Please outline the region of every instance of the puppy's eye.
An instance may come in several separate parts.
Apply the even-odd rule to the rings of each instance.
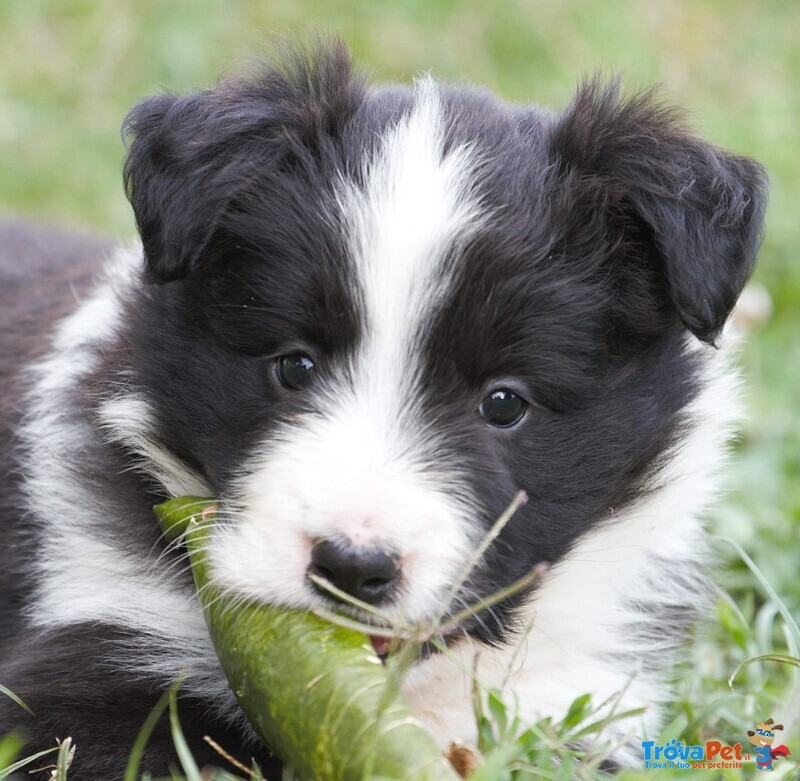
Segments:
[[[515,392],[507,388],[499,388],[491,392],[480,404],[479,410],[484,419],[492,426],[504,428],[512,426],[521,420],[525,413],[528,406],[527,402]]]
[[[276,366],[276,373],[281,384],[290,389],[299,390],[308,386],[314,378],[315,365],[313,361],[306,353],[296,353],[279,357]]]

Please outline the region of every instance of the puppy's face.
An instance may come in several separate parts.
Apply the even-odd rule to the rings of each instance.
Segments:
[[[751,268],[760,218],[759,171],[750,163],[724,157],[686,135],[647,100],[625,104],[614,91],[588,86],[563,118],[506,106],[485,96],[423,83],[413,91],[366,92],[350,74],[340,54],[332,53],[290,75],[268,72],[255,84],[230,84],[186,99],[158,98],[136,108],[129,123],[134,139],[125,174],[146,252],[149,276],[131,341],[140,384],[168,450],[204,477],[226,503],[230,519],[216,531],[212,558],[216,581],[237,594],[306,608],[330,602],[311,574],[405,622],[424,622],[508,586],[541,561],[556,562],[580,535],[641,494],[680,428],[682,410],[696,391],[696,361],[684,349],[687,328],[703,339],[715,338]],[[476,547],[520,489],[529,499],[510,519],[450,605],[445,602]],[[494,642],[512,626],[513,599],[471,620],[467,631]]]

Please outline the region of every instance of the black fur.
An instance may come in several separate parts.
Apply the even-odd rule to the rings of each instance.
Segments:
[[[616,83],[586,82],[562,116],[504,105],[482,91],[442,88],[448,146],[469,140],[483,159],[481,197],[493,218],[463,251],[454,288],[423,339],[426,384],[418,413],[424,424],[443,436],[439,462],[469,473],[487,529],[520,487],[530,499],[509,523],[463,594],[464,600],[507,586],[540,561],[557,562],[581,536],[654,487],[662,460],[689,425],[682,412],[698,391],[699,362],[683,348],[687,331],[714,343],[755,262],[765,201],[765,176],[757,163],[723,153],[691,136],[678,115],[651,92],[624,98]],[[98,429],[97,406],[121,390],[142,392],[155,411],[157,440],[223,497],[255,448],[282,422],[314,409],[313,397],[287,393],[272,380],[273,357],[291,346],[314,345],[324,384],[326,369],[346,367],[362,326],[341,226],[330,215],[337,172],[357,178],[382,132],[409,108],[413,94],[404,88],[370,90],[352,73],[344,49],[335,48],[183,97],[164,95],[138,103],[124,124],[129,151],[123,176],[144,246],[146,283],[130,292],[119,337],[102,349],[98,368],[85,378],[64,416],[81,421],[88,433],[73,475],[117,514],[92,531],[144,561],[159,537],[149,507],[166,494],[161,486],[133,469],[135,456]],[[158,696],[159,683],[112,665],[116,647],[136,648],[137,639],[118,627],[84,624],[37,633],[23,627],[26,559],[36,559],[37,520],[23,517],[17,462],[6,464],[0,533],[17,560],[0,582],[0,682],[19,692],[37,712],[36,721],[0,700],[0,732],[20,724],[39,748],[53,737],[72,735],[78,745],[74,779],[119,777],[134,736]],[[46,348],[43,335],[72,299],[66,279],[88,286],[88,274],[68,254],[21,286],[19,267],[3,266],[14,308],[4,320],[2,375],[12,383],[3,392],[4,455],[23,414],[24,368]],[[535,403],[524,424],[514,431],[490,430],[474,412],[489,379],[513,376]],[[244,738],[208,715],[209,703],[186,700],[180,708],[184,729],[203,760],[215,760],[200,741],[208,733],[240,758],[253,753]],[[501,644],[514,629],[516,598],[479,617],[467,629],[486,644]],[[151,744],[146,768],[163,775],[174,756],[163,726]]]
[[[660,103],[652,90],[624,99],[617,83],[588,82],[581,87],[575,101],[557,123],[551,141],[551,149],[563,174],[585,178],[602,189],[609,217],[634,229],[644,240],[663,293],[687,329],[705,341],[714,342],[754,267],[766,202],[764,169],[749,159],[728,155],[690,135],[678,110]],[[624,281],[632,282],[628,271]]]
[[[54,745],[56,738],[72,737],[76,751],[69,775],[76,779],[121,779],[138,731],[156,705],[162,693],[156,685],[110,663],[108,658],[115,648],[137,642],[124,630],[108,626],[78,624],[70,627],[42,633],[22,633],[16,639],[2,668],[4,684],[22,698],[35,715],[30,715],[16,706],[0,708],[0,735],[18,729],[30,746],[38,749]],[[190,748],[200,767],[207,765],[221,766],[227,764],[203,739],[207,734],[232,755],[247,762],[255,758],[268,776],[279,773],[280,765],[259,746],[209,714],[207,704],[190,697],[180,697],[179,702],[179,719]],[[180,770],[166,713],[156,724],[139,768],[139,773],[164,774],[170,767]],[[45,758],[36,767],[48,764]]]
[[[127,117],[123,131],[131,143],[124,170],[125,185],[135,213],[146,256],[149,279],[164,282],[182,278],[209,261],[207,247],[218,230],[224,231],[224,219],[235,219],[236,209],[251,198],[270,197],[286,201],[281,207],[291,209],[293,197],[308,201],[302,184],[319,185],[326,171],[329,176],[338,162],[333,144],[364,98],[362,84],[351,73],[348,54],[339,45],[317,57],[300,55],[289,58],[284,68],[264,69],[255,79],[224,81],[219,87],[186,96],[161,95],[140,102]]]

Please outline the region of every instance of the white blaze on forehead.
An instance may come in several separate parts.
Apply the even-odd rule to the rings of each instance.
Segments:
[[[358,368],[391,395],[408,393],[420,367],[417,345],[422,331],[430,321],[452,278],[454,256],[476,230],[482,215],[476,190],[477,160],[468,146],[456,146],[445,152],[445,126],[437,85],[429,78],[418,83],[414,109],[386,132],[377,155],[367,162],[363,187],[348,181],[342,189],[340,201],[346,223],[349,247],[357,272],[365,332]]]
[[[386,544],[402,556],[404,587],[397,610],[416,619],[432,613],[462,565],[479,532],[475,517],[479,508],[463,470],[442,455],[442,438],[421,415],[424,333],[453,284],[454,263],[481,220],[474,154],[464,145],[445,150],[444,120],[437,86],[428,79],[419,83],[412,108],[385,132],[358,180],[344,178],[339,182],[338,204],[352,270],[351,280],[362,331],[348,366],[335,369],[307,391],[318,412],[284,424],[266,440],[230,499],[240,507],[238,522],[220,533],[212,554],[216,579],[223,585],[254,596],[305,607],[314,601],[305,579],[312,541],[344,536],[357,545]]]

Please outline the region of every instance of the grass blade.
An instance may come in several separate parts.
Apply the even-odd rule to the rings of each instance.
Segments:
[[[59,750],[58,745],[49,749],[37,753],[6,767],[7,768],[0,769],[0,779],[4,779],[8,777],[13,773],[44,757],[49,755]]]
[[[480,563],[486,552],[505,527],[511,518],[520,507],[527,503],[528,497],[524,491],[519,491],[508,506],[495,522],[480,544],[472,554],[466,563],[444,599],[442,613],[435,622],[438,624],[450,608],[459,591],[466,582],[472,572]]]
[[[202,776],[182,731],[178,717],[177,698],[177,692],[180,686],[180,678],[170,689],[168,693],[169,705],[169,714],[172,737],[180,763],[188,781],[202,781]]]
[[[124,781],[137,781],[139,766],[142,757],[155,727],[169,704],[169,698],[170,692],[166,691],[161,697],[148,716],[141,728],[136,738],[129,758],[124,777]]]
[[[25,741],[19,732],[13,731],[0,739],[0,769],[6,768],[19,754],[25,744]]]
[[[73,759],[75,752],[75,746],[73,745],[71,737],[68,737],[60,743],[56,764],[55,773],[53,777],[55,781],[67,781],[67,773]]]
[[[238,769],[243,771],[247,776],[252,778],[254,774],[251,770],[224,749],[214,740],[206,734],[203,739],[215,751],[228,762],[235,766]],[[233,775],[224,771],[220,770],[219,773],[225,773],[227,778],[234,778]]]
[[[716,538],[722,540],[734,548],[740,557],[745,563],[767,593],[778,609],[797,642],[800,644],[800,628],[791,613],[760,569],[742,547],[734,540],[728,537],[721,536]]]
[[[743,661],[739,664],[728,679],[728,685],[733,690],[733,681],[741,670],[746,666],[752,663],[762,661],[771,661],[789,665],[795,667],[800,668],[800,659],[788,655],[775,653],[769,653],[756,656]]]
[[[35,713],[29,708],[25,702],[10,690],[1,684],[0,685],[0,693],[10,698],[17,704],[32,716],[35,716]]]

